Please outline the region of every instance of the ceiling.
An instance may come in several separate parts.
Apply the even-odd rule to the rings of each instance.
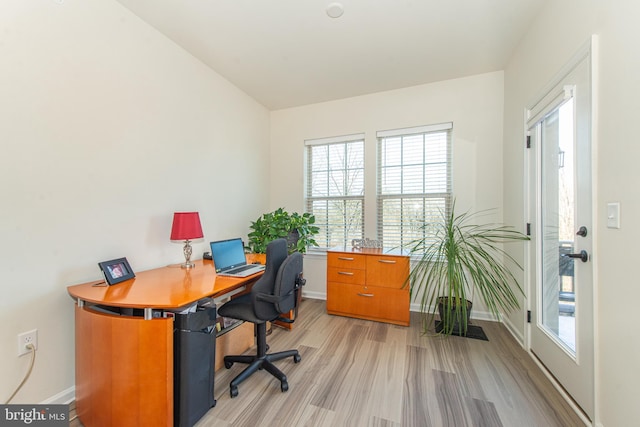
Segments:
[[[117,0],[123,5],[269,109],[273,110],[344,98],[495,71],[502,70],[519,41],[546,0],[342,0],[345,14],[336,19],[328,17],[326,10],[332,0]]]

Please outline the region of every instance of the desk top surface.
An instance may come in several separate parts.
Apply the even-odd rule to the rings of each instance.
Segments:
[[[140,308],[174,309],[188,305],[205,297],[218,296],[252,282],[261,276],[263,271],[244,278],[217,276],[212,261],[206,260],[195,261],[196,266],[189,269],[182,268],[178,265],[164,267],[137,273],[135,278],[110,286],[103,281],[95,281],[67,287],[70,296],[89,302],[117,307]]]

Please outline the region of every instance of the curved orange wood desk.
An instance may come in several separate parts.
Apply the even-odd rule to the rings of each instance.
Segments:
[[[173,426],[173,318],[152,317],[154,310],[174,310],[191,304],[205,297],[217,297],[251,284],[260,277],[262,273],[243,278],[236,278],[217,276],[211,261],[201,259],[192,270],[171,266],[136,273],[136,278],[111,286],[96,281],[68,287],[68,292],[75,300],[76,380],[76,410],[79,418],[86,427],[115,426]],[[144,317],[114,315],[91,309],[94,304],[123,308],[144,309]]]

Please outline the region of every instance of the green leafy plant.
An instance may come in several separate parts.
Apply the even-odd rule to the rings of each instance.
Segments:
[[[423,316],[423,331],[429,331],[440,304],[441,333],[448,335],[452,334],[467,335],[469,313],[474,292],[478,291],[487,308],[497,319],[501,310],[508,312],[519,307],[519,302],[514,289],[523,294],[522,288],[508,266],[518,267],[522,271],[522,266],[502,248],[502,243],[530,240],[527,236],[515,230],[511,227],[497,224],[473,224],[477,217],[485,212],[456,214],[454,201],[450,214],[442,214],[442,221],[422,224],[425,236],[410,243],[410,253],[420,256],[410,274],[411,296],[418,295]]]
[[[283,238],[287,239],[289,254],[296,251],[305,253],[308,246],[318,246],[313,237],[319,232],[319,228],[315,225],[315,216],[308,213],[289,213],[282,208],[279,208],[272,212],[264,214],[250,225],[251,232],[248,235],[248,249],[255,253],[265,253],[267,244],[273,240]]]

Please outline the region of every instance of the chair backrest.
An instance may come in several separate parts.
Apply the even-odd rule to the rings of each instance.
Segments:
[[[296,288],[297,280],[302,272],[303,266],[303,257],[301,253],[297,252],[293,252],[281,265],[275,280],[274,295],[281,299],[275,304],[275,308],[278,313],[287,313],[295,308],[296,304]]]
[[[256,282],[253,286],[251,291],[252,297],[252,302],[255,315],[259,318],[265,320],[273,320],[278,314],[273,303],[257,299],[258,294],[273,294],[277,275],[282,264],[288,256],[287,243],[285,239],[277,239],[272,241],[267,245],[266,252],[266,265],[264,273]]]

